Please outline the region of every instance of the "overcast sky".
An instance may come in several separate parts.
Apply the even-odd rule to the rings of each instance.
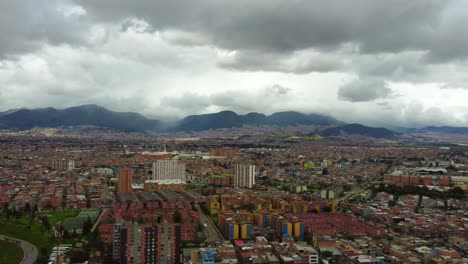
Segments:
[[[270,114],[276,111],[292,110],[308,113],[324,113],[344,121],[387,126],[468,125],[468,0],[396,0],[386,1],[364,0],[316,0],[241,0],[233,1],[211,0],[164,1],[92,0],[0,0],[0,111],[20,107],[53,107],[62,108],[84,104],[98,104],[113,110],[138,112],[150,117],[162,118],[229,110],[240,113],[259,112]]]

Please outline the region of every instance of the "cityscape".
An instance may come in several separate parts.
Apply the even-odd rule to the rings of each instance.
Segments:
[[[0,229],[2,235],[27,241],[36,247],[38,261],[57,263],[185,263],[467,263],[466,227],[467,211],[466,195],[468,175],[466,168],[468,149],[462,145],[422,144],[413,146],[380,140],[363,143],[350,137],[344,142],[337,137],[300,141],[272,135],[268,139],[258,136],[251,136],[248,143],[232,138],[148,138],[146,134],[108,131],[106,139],[101,138],[99,129],[97,134],[89,133],[87,137],[42,136],[36,131],[26,135],[12,133],[2,134],[0,169],[0,202],[3,208]]]
[[[468,0],[411,0],[376,1],[372,0],[261,0],[217,1],[155,0],[1,0],[0,9],[0,264],[468,264]]]

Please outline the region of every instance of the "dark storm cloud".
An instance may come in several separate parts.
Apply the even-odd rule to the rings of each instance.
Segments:
[[[426,77],[428,70],[425,66],[422,60],[423,60],[424,52],[402,52],[397,54],[391,53],[358,56],[354,58],[354,63],[350,66],[350,70],[354,69],[359,74],[365,76],[370,76],[395,80],[410,79],[414,81]]]
[[[262,0],[220,1],[209,0],[191,1],[156,1],[152,0],[142,1],[110,0],[77,0],[96,19],[110,21],[119,21],[126,17],[138,17],[150,22],[155,29],[176,28],[208,35],[213,39],[213,45],[234,50],[256,50],[281,53],[310,48],[333,49],[347,43],[356,43],[361,53],[398,52],[408,50],[428,51],[427,56],[433,61],[455,59],[468,56],[468,26],[468,5],[466,1],[418,0],[375,1],[371,0],[342,1],[337,0],[301,1]]]
[[[45,44],[50,44],[55,45],[64,43],[71,44],[80,44],[84,43],[84,38],[83,33],[85,21],[81,20],[80,16],[83,11],[76,7],[74,7],[67,1],[60,1],[56,0],[48,1],[24,0],[17,0],[13,1],[0,1],[0,58],[10,55],[16,55],[33,51]]]
[[[353,102],[364,102],[373,101],[377,99],[386,98],[393,94],[392,90],[386,86],[385,82],[381,80],[359,80],[346,84],[340,87],[338,91],[338,98],[342,100]]]
[[[245,0],[233,1],[211,0],[49,0],[0,1],[0,108],[66,106],[95,103],[120,111],[133,110],[152,116],[182,116],[228,109],[240,112],[268,112],[286,110],[332,113],[345,120],[381,122],[430,124],[432,120],[452,122],[467,112],[464,100],[468,93],[468,33],[468,0],[394,0],[390,1],[358,0],[349,1],[335,0]],[[420,102],[420,109],[413,108],[412,100]],[[358,81],[341,85],[354,78]]]

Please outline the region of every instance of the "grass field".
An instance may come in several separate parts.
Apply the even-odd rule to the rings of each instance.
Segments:
[[[0,233],[5,235],[21,239],[29,242],[33,244],[40,250],[42,248],[51,249],[51,244],[53,236],[52,232],[45,230],[41,223],[37,221],[32,221],[27,217],[23,216],[18,219],[12,217],[9,219],[0,219]]]
[[[23,256],[23,252],[21,248],[15,245],[4,240],[0,240],[0,263],[5,264],[16,264],[20,262],[22,260]]]
[[[62,220],[67,217],[73,217],[78,215],[79,211],[77,210],[67,209],[69,210],[61,210],[42,212],[47,215],[49,221],[52,225]]]
[[[74,217],[70,217],[64,220],[63,225],[65,230],[70,231],[74,229],[80,229],[80,231],[84,224],[88,219],[88,218],[93,222],[96,220],[99,215],[100,211],[98,210],[83,210],[79,212],[79,214]]]
[[[10,217],[10,219],[4,219],[0,214],[0,233],[9,236],[21,239],[30,242],[38,248],[39,252],[43,251],[50,252],[55,242],[55,239],[52,230],[47,230],[43,227],[42,223],[36,220],[32,220],[26,216],[22,216],[17,219],[14,217]],[[79,212],[76,210],[59,210],[55,211],[40,212],[43,214],[47,215],[51,228],[56,223],[70,216],[76,216]]]

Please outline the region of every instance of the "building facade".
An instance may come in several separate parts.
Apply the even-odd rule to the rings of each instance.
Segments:
[[[255,183],[255,165],[236,165],[235,168],[235,177],[234,182],[235,186],[245,188],[252,188]]]
[[[54,160],[52,163],[52,168],[53,170],[62,171],[73,171],[75,168],[75,164],[74,160]]]
[[[130,168],[125,167],[123,168],[119,168],[117,175],[118,175],[118,193],[127,193],[132,192],[132,190],[133,170]]]
[[[142,263],[147,264],[157,263],[178,264],[182,263],[181,256],[181,226],[178,224],[173,224],[166,222],[156,225],[144,224],[140,224],[124,221],[114,224],[113,241],[113,262],[121,264],[138,264]]]
[[[176,160],[159,160],[153,164],[152,171],[152,175],[149,180],[157,181],[172,180],[179,180],[184,183],[186,182],[186,168],[185,164],[181,164]]]

